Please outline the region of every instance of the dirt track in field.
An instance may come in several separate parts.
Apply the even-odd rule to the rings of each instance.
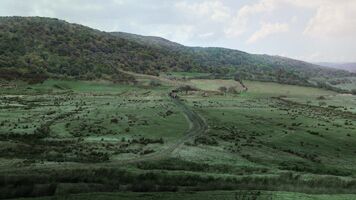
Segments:
[[[198,114],[192,110],[186,105],[178,98],[172,98],[172,100],[182,111],[185,115],[190,125],[189,129],[187,130],[185,135],[167,148],[157,152],[136,158],[125,160],[121,160],[116,162],[123,164],[135,163],[154,160],[159,160],[167,158],[176,150],[180,148],[186,142],[192,139],[197,136],[204,134],[208,129],[208,126],[203,118]]]

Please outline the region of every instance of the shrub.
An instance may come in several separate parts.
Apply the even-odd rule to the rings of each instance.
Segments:
[[[161,83],[159,81],[155,80],[151,80],[149,84],[151,87],[156,87],[161,86]]]

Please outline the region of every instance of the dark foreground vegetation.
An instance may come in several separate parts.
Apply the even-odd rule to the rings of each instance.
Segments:
[[[130,191],[137,192],[198,191],[221,190],[253,190],[286,191],[321,194],[348,193],[356,193],[356,181],[349,181],[338,178],[328,177],[322,177],[310,180],[305,180],[301,176],[288,172],[279,175],[273,176],[239,177],[218,177],[211,175],[207,175],[188,173],[191,166],[193,171],[197,165],[189,165],[185,167],[186,173],[173,173],[162,171],[136,171],[132,172],[125,169],[115,168],[65,169],[41,169],[41,171],[33,170],[13,173],[9,172],[6,176],[1,174],[0,179],[0,198],[29,197],[51,196],[56,195],[63,195],[79,193],[108,192],[117,192]]]

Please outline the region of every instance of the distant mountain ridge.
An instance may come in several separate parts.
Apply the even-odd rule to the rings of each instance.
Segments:
[[[322,66],[338,69],[344,70],[356,73],[356,62],[345,63],[341,63],[325,62],[320,62],[318,63],[314,63],[321,66]]]
[[[278,56],[260,55],[251,54],[236,50],[221,48],[188,47],[162,38],[118,32],[110,33],[97,30],[77,24],[72,24],[59,19],[36,17],[0,17],[0,73],[0,77],[11,78],[15,73],[17,78],[23,76],[30,77],[45,74],[49,76],[69,76],[84,79],[92,79],[105,77],[114,78],[121,75],[119,69],[141,73],[157,75],[163,71],[179,71],[202,72],[224,75],[239,74],[241,78],[246,79],[312,86],[318,84],[315,79],[321,80],[326,78],[355,76],[347,71],[321,67],[317,65]]]

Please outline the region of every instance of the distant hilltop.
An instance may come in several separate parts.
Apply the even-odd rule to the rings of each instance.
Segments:
[[[332,68],[344,70],[356,73],[356,62],[352,63],[353,62],[347,63],[340,63],[324,62],[320,62],[318,63],[314,63],[321,66],[330,67]]]
[[[328,83],[324,81],[333,78],[339,78],[356,76],[348,71],[322,67],[314,64],[278,56],[261,55],[253,54],[231,49],[211,47],[207,48],[186,46],[158,37],[143,36],[127,33],[117,32],[113,33],[101,31],[77,24],[70,23],[58,19],[38,17],[0,17],[0,70],[6,74],[6,79],[25,77],[42,77],[38,80],[48,77],[72,77],[80,79],[88,79],[113,78],[120,77],[120,70],[130,71],[147,74],[158,75],[162,72],[170,71],[203,72],[231,77],[237,74],[243,79],[275,82],[299,85],[329,87]]]

